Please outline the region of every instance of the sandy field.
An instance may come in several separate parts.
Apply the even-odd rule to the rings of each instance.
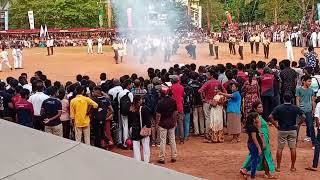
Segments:
[[[86,47],[78,47],[56,48],[53,56],[46,56],[46,49],[42,48],[25,49],[23,52],[24,61],[23,62],[24,69],[11,71],[7,67],[3,67],[3,72],[0,73],[0,79],[4,79],[9,76],[17,77],[24,72],[28,73],[30,77],[35,71],[40,70],[44,72],[50,80],[54,81],[58,80],[63,82],[70,81],[75,81],[76,74],[89,75],[92,80],[97,81],[101,72],[106,72],[109,78],[118,77],[127,74],[137,73],[141,76],[145,76],[148,67],[161,68],[167,68],[175,64],[182,64],[195,63],[199,65],[226,63],[229,62],[235,64],[239,62],[247,63],[253,60],[264,60],[262,48],[260,45],[260,54],[251,54],[249,45],[244,46],[244,54],[245,60],[239,61],[239,55],[230,55],[227,44],[220,44],[220,59],[216,60],[209,56],[208,46],[206,44],[198,45],[197,52],[197,60],[193,60],[187,56],[184,45],[181,45],[177,55],[172,58],[170,63],[163,63],[160,55],[148,58],[147,63],[143,64],[139,64],[137,59],[130,55],[126,56],[123,63],[116,65],[113,59],[113,53],[109,47],[104,47],[105,53],[101,55],[95,54],[86,54]],[[178,145],[178,158],[176,163],[170,163],[168,158],[165,167],[185,173],[211,180],[234,179],[243,179],[239,173],[239,169],[248,152],[246,145],[247,135],[243,133],[241,137],[242,142],[238,144],[230,144],[230,137],[226,137],[226,142],[222,144],[209,144],[203,143],[203,139],[199,137],[192,137],[183,145]],[[293,173],[289,172],[290,166],[290,159],[289,148],[285,148],[282,161],[282,172],[275,174],[280,179],[284,179],[301,180],[299,179],[311,180],[320,179],[320,172],[307,172],[304,168],[311,164],[313,153],[311,143],[307,143],[301,142],[305,135],[305,127],[302,127],[297,150],[297,172]],[[270,48],[270,58],[275,57],[281,60],[287,56],[284,44],[277,44],[272,44]],[[271,137],[270,141],[274,160],[277,146],[277,134],[275,129],[270,127]],[[152,147],[152,163],[156,164],[158,153],[158,148]],[[125,151],[117,149],[113,149],[114,152],[129,156],[133,155],[133,151]],[[294,48],[294,55],[296,59],[301,58],[301,48]],[[263,179],[263,172],[259,172],[256,179]],[[13,64],[11,56],[9,64]],[[315,50],[320,54],[320,49]],[[97,52],[97,46],[93,51]],[[169,148],[167,152],[171,152]]]

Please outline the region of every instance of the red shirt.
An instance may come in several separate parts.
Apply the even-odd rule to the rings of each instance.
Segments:
[[[248,79],[248,75],[244,72],[242,71],[238,71],[237,76],[240,77],[245,81],[249,80]]]
[[[175,99],[177,107],[177,111],[181,113],[183,113],[184,112],[183,107],[183,103],[184,91],[184,87],[179,83],[174,83],[176,84],[172,84],[171,89],[172,89],[173,99]]]
[[[221,85],[220,81],[219,81],[215,79],[212,79],[208,81],[204,84],[203,85],[199,90],[199,93],[204,93],[205,102],[209,103],[209,102],[213,100],[213,98],[216,94],[215,91],[215,87],[220,86],[221,86]]]
[[[223,86],[225,90],[227,90],[230,83],[235,83],[235,81],[233,80],[228,80],[227,82],[223,83]]]
[[[16,96],[12,97],[12,103],[15,109],[15,107],[16,103],[20,100],[22,99],[20,95],[14,95]]]

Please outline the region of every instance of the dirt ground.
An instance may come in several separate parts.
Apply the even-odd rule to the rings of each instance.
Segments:
[[[227,44],[221,44],[219,53],[220,59],[216,60],[208,55],[208,46],[204,44],[197,47],[197,61],[189,59],[182,44],[177,55],[172,58],[170,63],[163,63],[161,55],[148,58],[147,63],[141,65],[136,58],[131,55],[126,56],[122,64],[116,65],[113,59],[113,54],[110,48],[105,47],[106,51],[103,55],[91,54],[86,54],[86,47],[55,48],[54,56],[46,56],[46,49],[35,48],[31,49],[26,49],[23,51],[24,57],[23,65],[25,69],[10,71],[7,67],[3,67],[3,72],[0,73],[0,79],[4,79],[9,76],[17,77],[24,72],[28,73],[30,77],[35,71],[40,70],[44,72],[52,81],[58,80],[64,82],[69,81],[74,81],[77,74],[89,75],[94,81],[98,81],[100,72],[106,72],[109,78],[118,77],[126,74],[137,73],[141,76],[145,76],[148,67],[161,68],[167,68],[175,64],[182,64],[195,63],[200,65],[226,63],[229,62],[235,64],[239,62],[247,63],[253,60],[258,60],[263,59],[263,52],[260,45],[260,54],[251,54],[248,44],[244,47],[244,54],[245,60],[239,61],[239,55],[229,55]],[[178,145],[178,161],[173,164],[168,161],[164,166],[168,168],[199,177],[207,179],[243,179],[239,174],[239,169],[248,152],[246,145],[247,134],[242,134],[242,142],[238,144],[232,144],[229,142],[230,138],[226,137],[226,142],[222,144],[209,144],[203,143],[203,139],[199,137],[192,137],[183,145]],[[275,174],[280,179],[293,179],[297,180],[304,179],[320,179],[320,172],[308,172],[303,169],[312,163],[313,151],[311,148],[311,143],[305,143],[301,141],[305,135],[305,126],[300,132],[300,139],[297,150],[297,172],[293,173],[289,172],[290,166],[290,156],[288,147],[284,150],[282,165],[282,172]],[[272,44],[270,48],[270,58],[274,57],[281,59],[286,58],[286,51],[283,44]],[[274,161],[277,144],[276,130],[271,127],[271,139],[270,139]],[[156,164],[158,153],[158,148],[152,147],[152,163]],[[115,148],[113,151],[128,156],[133,156],[132,151],[123,151]],[[301,56],[301,48],[294,48],[294,55],[297,61]],[[259,171],[257,179],[263,179],[263,173]],[[320,49],[315,50],[320,54]],[[10,63],[13,64],[11,56]],[[169,147],[167,152],[171,153]],[[97,51],[96,46],[94,51]]]

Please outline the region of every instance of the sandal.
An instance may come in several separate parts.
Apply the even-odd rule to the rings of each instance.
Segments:
[[[290,170],[291,172],[295,172],[296,170],[296,168],[291,168]]]
[[[316,171],[318,170],[312,167],[307,167],[309,168],[304,168],[307,170],[312,171]]]
[[[245,178],[247,178],[247,174],[248,176],[246,169],[241,168],[240,170],[240,174]]]

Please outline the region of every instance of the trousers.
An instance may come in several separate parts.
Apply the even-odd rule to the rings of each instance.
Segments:
[[[133,141],[133,147],[134,159],[139,160],[137,161],[141,161],[141,154],[140,150],[141,144],[142,143],[143,152],[143,156],[144,162],[149,163],[150,161],[150,138],[149,136],[144,138],[139,141]]]

